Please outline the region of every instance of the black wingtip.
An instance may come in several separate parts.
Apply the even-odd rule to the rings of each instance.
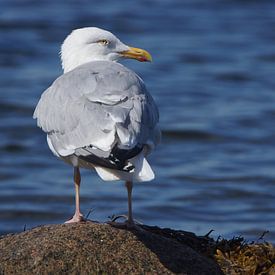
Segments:
[[[93,164],[99,166],[111,169],[127,172],[132,172],[135,168],[136,167],[127,161],[139,154],[142,150],[142,147],[137,146],[133,148],[128,150],[126,149],[121,149],[117,147],[119,146],[114,146],[108,158],[99,157],[96,155],[91,153],[91,154],[84,156],[81,155],[77,157],[81,158],[80,159]]]

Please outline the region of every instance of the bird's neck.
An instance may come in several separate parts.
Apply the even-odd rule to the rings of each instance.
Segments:
[[[75,51],[71,50],[69,51],[62,51],[61,54],[61,60],[62,64],[63,72],[66,73],[74,69],[79,66],[84,65],[82,64],[88,63],[94,61],[115,61],[113,60],[109,60],[108,56],[105,56],[91,55],[91,53],[85,53],[85,51]]]
[[[84,65],[82,64],[88,63],[92,61],[96,61],[97,59],[90,57],[92,58],[85,58],[81,56],[70,56],[70,58],[66,58],[62,59],[62,64],[63,72],[66,73],[74,69],[79,66]]]

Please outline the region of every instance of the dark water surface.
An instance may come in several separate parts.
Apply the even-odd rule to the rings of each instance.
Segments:
[[[250,239],[257,239],[264,230],[271,230],[265,239],[275,242],[275,42],[275,1],[194,0],[176,1],[44,1],[2,0],[0,4],[0,204],[0,233],[15,232],[41,224],[50,223],[61,223],[72,215],[74,210],[74,192],[71,167],[55,158],[47,147],[45,136],[32,119],[33,110],[41,94],[61,72],[58,55],[61,42],[71,29],[84,26],[96,26],[109,29],[129,45],[144,48],[153,54],[154,63],[144,64],[133,61],[124,61],[125,65],[138,72],[143,78],[154,97],[160,109],[163,140],[157,151],[149,158],[157,176],[153,182],[137,184],[134,190],[134,211],[136,218],[144,223],[193,231],[199,234],[205,234],[211,229],[225,237],[240,234]],[[107,220],[109,215],[125,213],[127,209],[126,191],[122,183],[103,183],[93,171],[83,171],[83,182],[81,190],[82,211],[87,214],[92,207],[91,218],[103,221]]]

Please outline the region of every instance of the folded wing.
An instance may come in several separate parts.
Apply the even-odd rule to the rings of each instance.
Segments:
[[[42,95],[40,100],[35,110],[34,116],[37,120],[38,125],[46,132],[50,141],[53,152],[59,156],[64,157],[74,154],[85,157],[89,155],[85,149],[92,148],[94,155],[100,158],[109,158],[114,149],[125,150],[132,150],[135,148],[143,148],[144,145],[157,145],[159,138],[159,132],[157,128],[158,118],[158,110],[151,96],[147,91],[143,81],[133,72],[122,65],[117,63],[104,61],[96,61],[80,66],[58,78]]]

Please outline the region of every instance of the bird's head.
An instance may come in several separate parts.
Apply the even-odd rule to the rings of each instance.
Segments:
[[[87,27],[85,28],[77,29],[71,32],[64,41],[61,48],[61,55],[62,65],[64,72],[68,72],[78,66],[91,61],[101,60],[112,61],[117,61],[122,58],[128,58],[135,59],[142,62],[148,61],[152,61],[151,55],[146,51],[142,49],[130,47],[121,42],[116,36],[109,32],[105,30],[93,27]]]

